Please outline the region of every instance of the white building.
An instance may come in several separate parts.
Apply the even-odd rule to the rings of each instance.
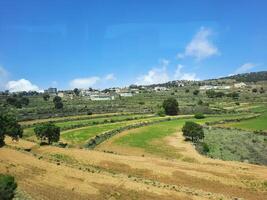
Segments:
[[[115,97],[111,95],[101,94],[93,94],[95,95],[90,95],[90,99],[94,101],[107,100],[114,100],[115,98]]]
[[[212,90],[210,89],[219,90],[226,90],[232,88],[229,86],[217,86],[207,85],[203,85],[205,86],[200,86],[200,88],[198,89],[203,90]]]
[[[243,88],[247,86],[245,83],[241,82],[240,83],[236,83],[234,84],[234,88]]]
[[[125,97],[132,97],[133,95],[133,94],[129,92],[125,92],[123,93],[119,93],[120,96]]]
[[[169,90],[165,87],[162,87],[158,86],[153,88],[155,89],[153,90],[158,91],[165,91]]]
[[[64,97],[64,93],[62,92],[58,92],[57,96],[58,96],[62,98]]]

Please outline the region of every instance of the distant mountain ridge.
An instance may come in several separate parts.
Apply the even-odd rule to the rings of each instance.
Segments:
[[[211,81],[221,80],[234,80],[237,82],[252,82],[263,81],[267,81],[267,71],[261,71],[259,72],[254,72],[239,74],[218,78],[211,79],[199,81],[178,80],[170,81],[169,82],[156,84],[146,85],[146,87],[152,88],[157,86],[164,87],[169,87],[185,85],[201,85],[206,84]]]
[[[218,79],[233,79],[239,82],[249,82],[266,81],[267,79],[267,71],[261,71],[259,72],[253,72],[241,74],[234,75],[226,77],[220,78]]]

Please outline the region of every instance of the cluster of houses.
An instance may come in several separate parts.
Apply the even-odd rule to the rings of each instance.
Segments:
[[[113,100],[117,97],[131,97],[134,95],[139,93],[140,92],[139,89],[135,88],[115,88],[107,89],[103,91],[97,90],[90,88],[88,89],[83,89],[79,90],[79,96],[87,98],[93,101],[108,100]],[[56,95],[62,98],[68,98],[73,99],[75,95],[73,91],[73,90],[58,91],[57,88],[49,88],[43,91],[46,93],[47,93],[52,96],[56,96]]]
[[[159,86],[155,86],[151,88],[147,88],[143,86],[138,88],[139,87],[133,87],[129,86],[131,87],[119,88],[112,88],[106,89],[102,91],[90,88],[88,89],[83,89],[79,90],[79,96],[87,98],[93,101],[108,100],[114,100],[117,96],[118,98],[123,97],[131,97],[136,94],[140,93],[141,90],[146,90],[159,92],[160,91],[167,91],[170,89],[167,87]],[[200,86],[199,90],[212,90],[210,89],[219,90],[227,90],[233,88],[243,88],[247,86],[245,83],[241,82],[239,83],[235,83],[232,85],[206,85]],[[75,95],[73,91],[73,90],[58,91],[57,88],[49,88],[43,92],[53,95],[51,96],[56,95],[62,98],[68,98],[73,99]],[[177,81],[176,86],[180,87],[184,87],[184,82],[178,82]]]
[[[234,84],[230,86],[231,85],[208,85],[200,86],[200,88],[198,89],[203,90],[213,90],[211,89],[218,90],[227,90],[233,88],[237,88],[235,89],[242,88],[243,88],[247,86],[245,83],[241,82],[239,83],[234,83]]]

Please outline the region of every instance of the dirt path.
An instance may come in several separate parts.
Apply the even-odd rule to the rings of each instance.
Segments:
[[[204,156],[198,153],[196,149],[194,147],[190,142],[186,142],[183,137],[182,132],[177,132],[177,133],[171,136],[165,138],[167,144],[168,144],[171,146],[175,147],[180,154],[183,155],[184,159],[190,158],[196,160],[201,163],[214,162],[219,162],[219,160],[211,159]]]

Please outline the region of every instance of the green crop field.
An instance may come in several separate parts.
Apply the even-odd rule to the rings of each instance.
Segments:
[[[229,114],[227,115],[222,115],[210,116],[203,119],[197,119],[193,118],[183,119],[183,118],[176,120],[164,122],[160,122],[160,123],[127,131],[127,134],[114,140],[114,144],[125,146],[135,147],[144,149],[146,152],[174,158],[180,156],[171,150],[173,149],[167,145],[162,141],[164,137],[171,135],[181,130],[182,127],[186,121],[194,121],[198,123],[202,124],[206,122],[217,121],[227,119],[237,119],[243,115],[237,115]]]
[[[247,162],[259,164],[267,164],[267,136],[260,135],[249,132],[248,131],[232,130],[217,128],[213,128],[209,130],[205,128],[205,136],[204,141],[208,146],[209,150],[207,153],[208,156],[212,158],[217,158],[225,160],[247,161]]]
[[[100,117],[91,119],[73,120],[61,122],[56,122],[55,124],[61,128],[63,130],[73,129],[75,128],[88,126],[105,123],[110,123],[118,121],[128,121],[150,117],[154,117],[151,115],[131,115],[113,116],[114,115],[107,117],[108,116],[102,117]],[[34,135],[34,126],[32,126],[32,127],[24,129],[24,136],[25,138],[30,137]]]
[[[63,132],[62,133],[62,138],[67,141],[72,143],[73,144],[81,144],[85,142],[91,138],[95,136],[104,132],[119,128],[127,125],[147,121],[147,122],[160,119],[163,117],[155,117],[151,116],[150,118],[143,119],[139,119],[127,121],[120,122],[114,123],[109,123],[91,126],[84,127],[82,128],[74,129]]]
[[[259,130],[266,131],[267,131],[267,111],[260,116],[256,118],[240,121],[242,122],[229,123],[222,125],[225,127],[233,127],[246,130],[259,131]]]

